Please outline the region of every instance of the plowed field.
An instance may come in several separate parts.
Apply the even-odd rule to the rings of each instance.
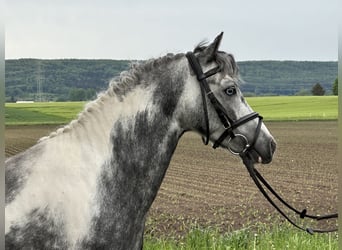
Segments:
[[[241,162],[240,159],[221,149],[214,150],[208,146],[203,146],[200,136],[188,132],[180,141],[157,197],[149,213],[146,230],[154,234],[179,235],[186,232],[189,227],[195,224],[202,226],[212,226],[223,231],[228,231],[253,226],[256,222],[278,223],[279,216],[258,191]],[[271,122],[265,123],[278,142],[276,154],[272,163],[268,165],[259,165],[258,169],[279,193],[294,206],[299,209],[307,208],[309,213],[322,214],[337,211],[337,173],[338,169],[337,154],[337,131],[338,123],[334,121],[308,122]],[[5,131],[6,147],[6,156],[8,157],[24,150],[35,143],[39,138],[54,130],[57,126],[8,126]],[[334,221],[329,226],[336,225]],[[321,224],[317,226],[327,226],[329,225]]]

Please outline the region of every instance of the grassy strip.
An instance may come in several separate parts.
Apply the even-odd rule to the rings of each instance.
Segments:
[[[45,102],[41,103],[5,103],[5,121],[6,125],[26,125],[49,124],[63,124],[67,123],[76,118],[77,114],[82,110],[85,104],[84,102]]]
[[[336,120],[338,116],[338,96],[277,96],[275,97],[259,97],[247,98],[247,100],[250,105],[255,111],[260,113],[266,120],[271,121],[285,121],[308,120]]]
[[[149,250],[173,250],[177,249],[186,250],[192,250],[196,249],[201,250],[209,249],[222,250],[230,249],[234,250],[247,249],[258,249],[262,250],[269,249],[314,250],[329,250],[338,249],[338,234],[336,233],[310,235],[304,232],[299,231],[288,225],[278,225],[271,228],[264,225],[259,227],[256,231],[252,232],[248,230],[241,230],[230,233],[222,234],[213,229],[202,229],[196,228],[191,230],[185,237],[180,240],[170,239],[157,239],[147,235],[145,236],[144,245],[144,249]]]
[[[264,117],[266,121],[283,121],[306,120],[336,120],[338,115],[338,100],[337,96],[279,96],[275,97],[253,97],[247,98],[248,102],[255,111],[260,113]],[[5,113],[6,125],[56,124],[64,124],[70,122],[83,109],[85,102],[54,102],[52,103],[24,103],[20,104],[10,103],[5,104]]]

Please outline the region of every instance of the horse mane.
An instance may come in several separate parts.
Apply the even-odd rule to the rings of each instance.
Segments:
[[[133,89],[138,85],[143,84],[149,84],[142,80],[141,76],[147,72],[152,72],[152,71],[160,69],[160,67],[170,63],[171,62],[179,59],[185,55],[182,53],[174,55],[170,53],[166,55],[155,59],[150,59],[146,61],[140,62],[134,62],[130,65],[130,69],[126,71],[121,72],[119,76],[114,78],[110,81],[108,90],[107,91],[109,95],[115,95],[120,98]]]
[[[38,142],[44,141],[45,140],[70,131],[78,125],[82,126],[84,123],[86,118],[94,113],[99,112],[107,99],[115,97],[120,101],[122,101],[124,96],[132,90],[137,86],[142,84],[145,85],[149,84],[149,82],[143,81],[141,76],[147,72],[151,72],[159,69],[163,66],[181,58],[185,55],[181,53],[175,55],[171,53],[156,59],[150,59],[146,61],[140,61],[132,62],[129,69],[126,71],[121,72],[119,76],[114,78],[109,82],[109,86],[107,90],[103,91],[98,94],[96,99],[87,103],[82,111],[78,114],[76,119],[72,120],[70,123],[59,128],[55,131],[46,136],[39,139]]]

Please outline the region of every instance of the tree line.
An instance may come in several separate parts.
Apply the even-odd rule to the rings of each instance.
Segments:
[[[49,60],[31,59],[18,59],[16,60],[6,60],[5,65],[6,101],[25,100],[36,100],[39,94],[44,101],[51,101],[86,100],[93,99],[97,93],[106,89],[110,80],[129,68],[131,61],[125,60],[90,60],[68,59]],[[289,61],[245,61],[238,64],[243,81],[241,88],[245,95],[284,95],[311,94],[313,86],[317,83],[325,90],[324,94],[333,94],[334,90],[333,86],[337,73],[337,62],[311,62]]]
[[[92,98],[99,92],[107,88],[109,80],[118,75],[123,71],[128,69],[130,61],[126,60],[89,60],[67,59],[51,60],[29,59],[20,59],[18,60],[6,60],[5,65],[6,69],[5,74],[5,79],[6,89],[5,87],[6,100],[12,99],[23,100],[21,99],[34,100],[39,92],[42,92],[43,98],[47,101],[87,100]]]

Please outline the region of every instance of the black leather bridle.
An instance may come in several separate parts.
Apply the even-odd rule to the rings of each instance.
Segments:
[[[253,112],[235,121],[228,116],[225,109],[215,96],[211,90],[206,79],[209,77],[214,75],[222,70],[220,65],[204,73],[198,59],[193,52],[188,52],[186,56],[192,69],[196,75],[200,84],[203,106],[206,131],[206,136],[203,144],[208,145],[210,135],[209,126],[208,110],[207,106],[206,97],[207,96],[214,108],[224,128],[224,131],[218,139],[214,142],[213,147],[214,149],[221,145],[224,140],[229,136],[228,148],[232,153],[240,156],[250,175],[256,185],[260,191],[276,210],[288,220],[294,226],[311,234],[315,232],[320,233],[333,232],[339,230],[337,229],[320,230],[320,229],[305,228],[298,225],[286,215],[270,197],[264,188],[264,186],[282,203],[291,210],[300,216],[300,218],[309,218],[317,220],[324,220],[338,217],[338,213],[320,216],[308,215],[306,208],[301,211],[294,208],[290,205],[278,194],[274,190],[271,186],[254,167],[254,162],[250,151],[254,146],[260,132],[263,118],[258,113]],[[251,143],[249,143],[247,137],[241,134],[234,133],[234,129],[245,123],[257,118],[258,118],[258,124],[255,131],[254,137]],[[239,137],[244,141],[244,147],[238,151],[232,149],[230,145],[232,139]]]
[[[193,52],[188,52],[186,56],[190,64],[192,69],[196,75],[198,80],[200,84],[203,106],[205,123],[206,129],[206,136],[204,142],[205,145],[208,145],[210,133],[209,128],[209,122],[207,105],[206,100],[206,96],[207,96],[214,108],[224,128],[224,131],[218,139],[214,142],[213,147],[214,149],[221,145],[221,144],[229,135],[229,140],[228,144],[229,146],[231,141],[238,137],[244,141],[244,146],[241,151],[237,151],[228,146],[228,149],[234,154],[239,154],[247,151],[254,146],[259,134],[261,128],[262,122],[262,118],[257,112],[253,112],[235,121],[230,118],[227,114],[225,109],[219,101],[215,96],[211,90],[206,79],[211,76],[214,75],[222,70],[220,66],[218,66],[204,73],[200,64],[197,58]],[[251,143],[249,143],[247,137],[241,134],[235,134],[234,129],[256,118],[260,119],[256,128],[254,137]]]

